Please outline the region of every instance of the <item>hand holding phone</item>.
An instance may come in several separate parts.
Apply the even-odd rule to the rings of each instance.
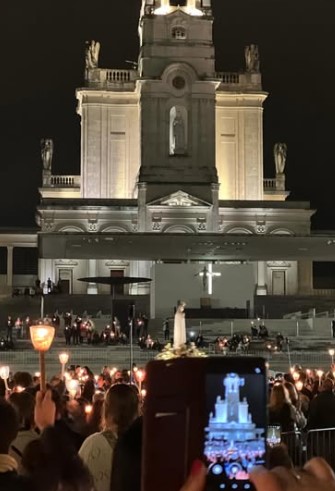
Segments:
[[[150,362],[147,368],[147,397],[144,418],[143,474],[142,491],[179,491],[189,472],[192,462],[202,456],[207,469],[206,490],[249,490],[253,488],[248,475],[254,467],[265,463],[266,438],[266,410],[267,392],[265,360],[257,358],[229,358],[213,357]]]

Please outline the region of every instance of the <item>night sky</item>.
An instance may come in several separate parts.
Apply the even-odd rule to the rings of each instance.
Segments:
[[[126,68],[125,60],[136,60],[138,55],[137,25],[141,0],[2,0],[0,16],[1,62],[0,77],[0,226],[35,226],[34,216],[41,179],[40,138],[51,137],[55,142],[53,174],[80,174],[80,133],[79,118],[76,114],[75,88],[83,85],[85,40],[95,39],[101,42],[100,67]],[[272,151],[275,141],[287,142],[288,147],[287,169],[287,189],[291,190],[291,199],[310,200],[313,207],[319,210],[313,221],[314,228],[323,229],[335,228],[334,156],[335,114],[335,0],[212,0],[215,20],[215,35],[217,71],[237,71],[244,68],[244,46],[251,43],[259,44],[264,89],[271,93],[265,105],[264,122],[264,147],[265,177],[275,177]]]

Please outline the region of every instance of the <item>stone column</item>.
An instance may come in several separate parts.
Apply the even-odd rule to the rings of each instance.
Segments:
[[[10,289],[12,287],[13,283],[13,246],[7,246],[7,285]]]
[[[312,265],[312,261],[304,259],[298,261],[298,294],[311,294],[313,289],[313,282]]]
[[[130,262],[130,276],[150,278],[151,274],[150,268],[151,268],[151,261],[143,261],[135,260]],[[146,283],[142,283],[130,285],[129,292],[132,295],[143,295],[150,294],[150,282]]]
[[[257,281],[256,294],[259,295],[267,295],[267,291],[266,276],[267,269],[266,262],[264,261],[258,261],[257,264]]]
[[[139,182],[138,185],[138,232],[145,232],[146,230],[146,202],[147,184],[144,182]]]
[[[91,277],[96,277],[97,275],[97,260],[95,259],[89,259],[88,262],[88,276]],[[87,290],[87,294],[98,294],[98,288],[96,283],[88,283]]]
[[[218,232],[219,230],[219,191],[220,185],[213,182],[211,186],[212,190],[212,203],[213,201],[212,216],[211,231],[214,232]]]

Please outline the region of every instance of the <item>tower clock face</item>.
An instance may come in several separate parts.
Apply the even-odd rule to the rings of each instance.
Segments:
[[[173,79],[172,84],[174,87],[175,88],[180,90],[184,88],[186,84],[185,80],[184,78],[180,76],[177,76]]]

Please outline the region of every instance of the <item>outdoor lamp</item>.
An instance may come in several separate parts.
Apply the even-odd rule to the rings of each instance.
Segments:
[[[64,379],[65,370],[65,366],[67,363],[69,359],[69,354],[64,352],[59,354],[59,361],[61,365],[62,369],[61,370],[61,378]]]
[[[45,352],[48,351],[52,343],[55,333],[55,329],[53,326],[40,324],[30,326],[30,330],[31,340],[35,350],[39,351],[40,375],[40,390],[45,393],[46,387],[46,381],[45,358]]]
[[[335,350],[333,349],[329,349],[328,352],[331,358],[331,362],[333,366],[334,363],[334,360]]]
[[[6,391],[9,391],[9,389],[8,385],[7,380],[9,377],[9,370],[10,372],[9,366],[4,366],[0,367],[0,378],[4,380],[5,387]]]

